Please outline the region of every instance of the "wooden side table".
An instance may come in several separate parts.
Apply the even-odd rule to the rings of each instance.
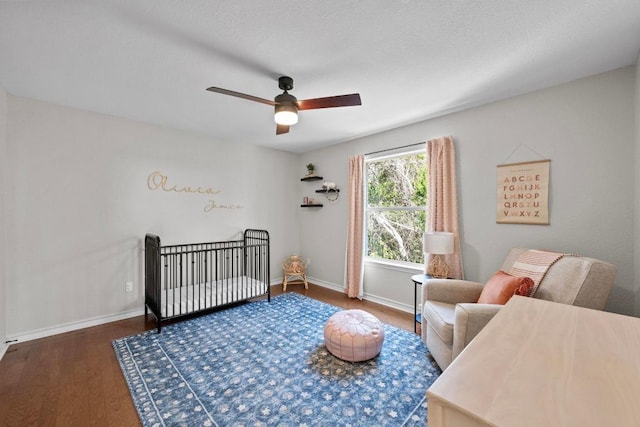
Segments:
[[[432,276],[425,274],[416,274],[411,277],[414,284],[414,315],[415,319],[414,324],[414,333],[417,333],[417,324],[422,324],[422,313],[418,311],[418,304],[417,300],[418,296],[418,287],[422,287],[424,281],[432,278]]]

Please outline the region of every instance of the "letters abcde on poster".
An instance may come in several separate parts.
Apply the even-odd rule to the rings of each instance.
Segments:
[[[550,160],[536,161],[497,165],[497,184],[496,223],[522,224],[536,224],[545,225],[549,224],[548,203]]]

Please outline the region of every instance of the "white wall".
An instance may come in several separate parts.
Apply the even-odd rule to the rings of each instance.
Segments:
[[[232,145],[199,135],[59,106],[9,95],[8,108],[6,228],[7,232],[6,297],[9,303],[6,318],[7,336],[26,339],[48,334],[53,329],[59,331],[140,313],[143,307],[143,237],[148,232],[160,235],[163,244],[235,239],[244,228],[266,228],[271,234],[272,278],[280,277],[279,260],[298,249],[297,196],[297,155],[248,145]],[[216,196],[149,190],[146,179],[154,170],[168,176],[169,184],[222,191]],[[239,205],[243,208],[204,210],[212,198],[219,205]],[[126,281],[134,281],[135,293],[124,293]]]
[[[346,189],[348,156],[424,141],[445,135],[453,135],[457,152],[461,238],[466,279],[485,281],[499,268],[509,247],[520,246],[578,253],[612,262],[618,267],[618,276],[606,309],[633,315],[636,289],[634,282],[634,167],[634,67],[629,67],[478,107],[308,153],[302,156],[300,163],[315,162],[319,173]],[[496,198],[495,178],[497,164],[551,158],[550,226],[496,224],[495,204]],[[301,253],[312,258],[311,275],[326,283],[342,287],[344,271],[344,238],[346,231],[347,204],[345,194],[339,202],[319,210],[301,214]],[[365,292],[373,298],[392,299],[402,305],[412,307],[413,290],[408,271],[380,274],[368,267],[365,273]]]
[[[8,347],[5,343],[7,334],[6,327],[6,311],[7,307],[6,303],[5,256],[5,205],[6,195],[5,191],[6,171],[7,164],[6,159],[7,146],[6,137],[7,95],[6,91],[0,85],[0,360]]]
[[[575,252],[611,261],[618,266],[618,278],[606,309],[627,314],[640,313],[640,296],[633,277],[640,277],[640,266],[634,264],[634,250],[640,246],[639,188],[640,140],[639,109],[633,107],[640,102],[640,62],[634,66],[314,151],[301,156],[247,145],[235,146],[190,133],[67,108],[0,93],[0,188],[6,188],[0,199],[0,251],[0,292],[0,337],[27,338],[139,313],[142,309],[142,237],[149,231],[160,235],[164,243],[233,238],[245,227],[268,228],[272,238],[272,278],[280,278],[279,261],[295,251],[311,259],[309,274],[319,283],[342,288],[347,209],[346,198],[348,156],[424,141],[442,135],[453,135],[458,153],[458,177],[464,262],[467,278],[485,281],[499,266],[507,250],[516,245]],[[500,163],[551,158],[550,226],[495,225],[495,167]],[[408,310],[414,304],[410,270],[397,271],[375,265],[365,268],[366,297]],[[218,204],[242,204],[242,209],[203,211],[210,197],[148,190],[145,180],[153,170],[167,174],[171,183],[222,190],[214,198]],[[322,209],[298,209],[303,196],[322,197],[314,192],[321,182],[300,182],[308,162],[316,163],[318,173],[344,190],[336,202],[325,201]],[[124,282],[133,280],[136,292],[124,293]]]

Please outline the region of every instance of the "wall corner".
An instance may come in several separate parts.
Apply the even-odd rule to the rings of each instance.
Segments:
[[[6,327],[7,323],[6,283],[5,252],[6,254],[6,198],[7,154],[7,93],[0,84],[0,361],[9,347],[5,343],[7,335]]]
[[[640,50],[636,56],[635,71],[634,121],[635,123],[634,131],[635,135],[634,142],[634,167],[635,171],[634,178],[634,243],[633,247],[634,251],[634,279],[635,299],[634,312],[635,316],[640,317],[640,262],[638,262],[638,254],[640,254]]]

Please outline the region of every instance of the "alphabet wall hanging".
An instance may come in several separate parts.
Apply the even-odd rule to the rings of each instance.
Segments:
[[[544,225],[549,224],[548,199],[549,182],[550,160],[535,161],[497,165],[497,188],[496,223],[526,224],[537,224]]]

